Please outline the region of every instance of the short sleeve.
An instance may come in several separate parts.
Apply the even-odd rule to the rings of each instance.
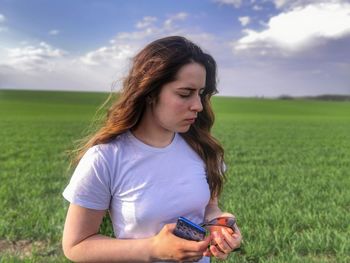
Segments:
[[[68,200],[69,202],[86,208],[100,210],[105,210],[109,208],[111,196],[110,189],[110,170],[107,163],[100,153],[98,147],[99,146],[94,146],[88,150],[82,158],[76,168],[68,185],[65,189],[63,193],[64,198]]]

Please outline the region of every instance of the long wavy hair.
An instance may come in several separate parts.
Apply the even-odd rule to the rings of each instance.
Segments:
[[[215,60],[198,46],[184,37],[178,36],[171,36],[156,40],[150,43],[133,58],[132,66],[127,76],[123,82],[123,88],[118,98],[108,110],[107,117],[99,130],[86,138],[80,146],[75,151],[76,155],[73,163],[77,164],[82,157],[89,148],[95,145],[107,143],[114,139],[119,135],[137,126],[143,115],[149,97],[157,98],[163,85],[170,82],[174,81],[177,73],[181,67],[187,64],[195,62],[204,66],[206,70],[206,85],[204,91],[201,96],[203,110],[199,112],[196,121],[191,126],[189,130],[181,135],[190,146],[203,160],[206,166],[207,179],[209,186],[212,198],[220,195],[223,185],[224,177],[224,151],[219,142],[211,135],[211,131],[214,121],[214,114],[211,107],[210,100],[211,96],[217,93],[216,80],[217,69]]]

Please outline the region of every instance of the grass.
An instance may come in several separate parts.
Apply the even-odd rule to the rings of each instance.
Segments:
[[[222,143],[226,151],[226,162],[228,166],[227,181],[220,202],[223,208],[236,214],[244,239],[242,253],[230,256],[229,262],[350,262],[350,227],[349,223],[350,201],[350,102],[331,102],[300,100],[267,100],[217,97],[212,100],[216,115],[216,123],[212,132]],[[97,93],[12,91],[0,91],[0,205],[1,209],[0,226],[0,262],[67,262],[62,255],[60,244],[67,204],[60,195],[72,174],[67,169],[69,161],[66,152],[85,133],[97,109],[109,94]],[[109,234],[110,227],[105,223],[102,231]]]

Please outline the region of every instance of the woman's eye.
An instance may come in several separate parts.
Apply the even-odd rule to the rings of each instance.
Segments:
[[[188,93],[184,94],[179,94],[180,97],[185,98],[189,97],[191,95]]]

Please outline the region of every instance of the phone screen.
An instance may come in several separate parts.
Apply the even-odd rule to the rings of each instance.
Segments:
[[[176,228],[175,226],[174,234],[179,237],[189,240],[200,241],[204,239],[206,235],[206,230],[200,226],[183,217],[180,217],[177,221]]]

